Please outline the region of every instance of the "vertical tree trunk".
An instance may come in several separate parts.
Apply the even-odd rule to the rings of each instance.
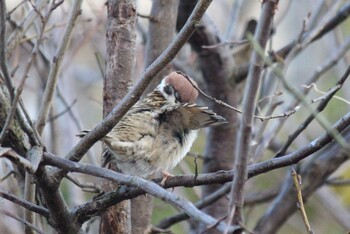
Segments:
[[[174,37],[179,0],[153,0],[151,12],[151,20],[149,20],[149,28],[146,48],[145,67],[146,68],[163,52]],[[153,204],[153,198],[150,196],[141,196],[131,200],[131,213],[132,233],[143,233],[148,227],[151,219]],[[152,91],[159,83],[164,76],[170,72],[170,66],[167,66],[155,76],[145,92],[146,94]]]
[[[103,99],[104,101],[103,111],[105,116],[109,113],[114,106],[120,102],[127,92],[129,87],[132,83],[135,64],[136,26],[136,0],[109,0],[107,3],[107,10],[108,14],[107,19],[106,50],[106,68]],[[131,233],[130,210],[130,201],[124,201],[112,207],[101,216],[100,233]],[[109,181],[103,181],[104,191],[117,189],[118,185]],[[117,166],[112,163],[105,162],[109,169],[116,170]]]

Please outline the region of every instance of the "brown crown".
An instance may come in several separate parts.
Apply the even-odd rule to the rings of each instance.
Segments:
[[[182,102],[187,103],[194,103],[196,100],[198,96],[198,92],[192,85],[183,75],[176,72],[172,72],[164,78],[167,80],[165,80],[167,84],[170,84],[179,92]],[[190,78],[193,84],[197,86],[197,84],[194,80]]]

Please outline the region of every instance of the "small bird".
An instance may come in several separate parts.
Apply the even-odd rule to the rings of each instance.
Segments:
[[[150,93],[143,99],[137,102],[116,125],[102,140],[107,146],[112,156],[111,160],[115,160],[118,168],[124,174],[140,176],[145,178],[157,171],[161,171],[164,176],[162,182],[163,186],[168,177],[173,176],[167,171],[172,169],[183,159],[190,149],[197,135],[197,130],[201,128],[216,126],[227,123],[226,119],[214,113],[206,107],[197,106],[195,102],[198,96],[198,92],[194,86],[192,86],[197,84],[191,79],[190,83],[181,72],[173,72],[163,78],[161,82],[154,91]],[[89,131],[85,131],[77,136],[82,137]]]

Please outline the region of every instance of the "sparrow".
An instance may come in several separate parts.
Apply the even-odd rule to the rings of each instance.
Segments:
[[[194,86],[197,84],[190,78],[191,82],[180,72],[173,72],[163,78],[161,82],[155,89],[144,98],[135,104],[106,136],[100,139],[105,143],[111,154],[111,160],[115,160],[118,168],[122,173],[129,175],[134,175],[146,178],[155,172],[161,171],[164,176],[161,184],[163,185],[168,177],[174,176],[167,172],[172,169],[183,159],[190,149],[197,136],[198,129],[216,126],[227,123],[227,120],[207,108],[196,105],[195,102],[198,96],[198,91]],[[89,131],[83,131],[78,137],[82,137]]]

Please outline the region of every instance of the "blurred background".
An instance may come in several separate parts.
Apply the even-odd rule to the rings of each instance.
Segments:
[[[84,0],[82,8],[82,14],[79,18],[73,34],[69,48],[64,58],[54,101],[50,115],[50,122],[46,127],[42,138],[48,151],[63,157],[79,140],[76,136],[81,130],[94,128],[102,119],[102,97],[105,61],[106,39],[106,7],[104,1]],[[295,89],[302,91],[307,83],[331,58],[335,57],[339,49],[343,50],[342,56],[336,58],[333,65],[314,81],[318,86],[310,88],[307,100],[311,100],[320,96],[335,84],[350,64],[350,21],[346,19],[344,23],[304,49],[290,62],[285,70],[285,77]],[[269,51],[276,51],[299,37],[303,29],[304,20],[315,25],[306,24],[306,30],[316,28],[335,15],[348,1],[314,0],[281,0],[274,19],[274,30],[268,45]],[[24,64],[28,61],[32,46],[32,42],[37,36],[41,21],[33,9],[33,4],[44,13],[49,1],[32,0],[32,4],[27,1],[6,0],[9,21],[6,34],[8,62],[16,87],[23,74]],[[39,54],[30,71],[22,96],[23,100],[32,120],[36,119],[51,61],[56,52],[72,2],[67,0],[59,8],[54,11],[48,22]],[[343,219],[350,216],[350,183],[335,186],[330,183],[315,192],[307,201],[306,210],[315,233],[346,233],[349,229],[349,219],[347,224]],[[229,0],[214,0],[207,12],[222,41],[240,41],[249,20],[254,19],[258,20],[262,4],[256,0],[239,1]],[[282,103],[276,107],[274,114],[282,114],[294,99],[272,75],[262,81],[261,94],[258,101],[257,115],[266,115],[267,103],[273,98]],[[142,16],[150,15],[152,0],[138,0],[137,5],[138,20],[137,25],[137,57],[134,80],[138,79],[144,70],[145,53],[149,19]],[[246,193],[252,195],[272,190],[282,182],[288,169],[284,168],[252,178],[246,185]],[[202,130],[189,156],[178,165],[173,174],[193,174],[195,169],[194,155],[198,156],[199,172],[202,173],[202,165],[208,130]],[[347,81],[322,114],[332,123],[349,111],[350,98],[349,81]],[[172,65],[175,70],[180,62],[190,66],[201,88],[206,91],[207,87],[197,62],[198,56],[189,45],[185,45],[176,59],[177,65]],[[66,179],[62,185],[62,192],[70,207],[76,206],[90,199],[97,194],[85,192]],[[287,138],[302,122],[307,114],[307,110],[303,109],[288,117],[288,121],[274,137],[276,143],[284,143]],[[263,213],[271,206],[271,198],[260,204],[248,205],[245,210],[245,217],[247,228],[252,230]],[[289,152],[300,148],[323,133],[324,129],[314,122],[292,143]],[[300,213],[296,211],[277,233],[306,233]],[[155,199],[152,223],[156,225],[165,218],[178,212],[173,207]],[[23,228],[19,222],[5,215],[1,215],[0,233],[23,233]],[[201,198],[202,191],[200,187],[188,188],[177,187],[173,191],[194,202]],[[102,147],[98,142],[84,158],[83,162],[99,165]],[[19,195],[15,176],[0,182],[0,188]],[[0,198],[0,208],[21,215],[22,209],[12,203]],[[350,179],[349,163],[345,163],[330,177]],[[170,229],[175,233],[188,233],[191,228],[191,222],[181,222]],[[11,169],[11,162],[1,159],[0,164],[0,178],[4,177]],[[234,28],[230,29],[231,17],[233,6],[239,2],[239,15]],[[88,233],[96,233],[98,229],[98,219],[92,219],[84,227]],[[277,120],[270,120],[265,129],[264,134],[274,134]],[[260,161],[274,157],[276,152],[267,148],[258,159]],[[81,181],[89,183],[99,183],[99,179],[73,174]],[[257,120],[254,130],[255,135],[264,123]],[[233,53],[240,45],[226,46]],[[205,99],[199,102],[205,105]],[[240,84],[242,90],[244,82]]]

